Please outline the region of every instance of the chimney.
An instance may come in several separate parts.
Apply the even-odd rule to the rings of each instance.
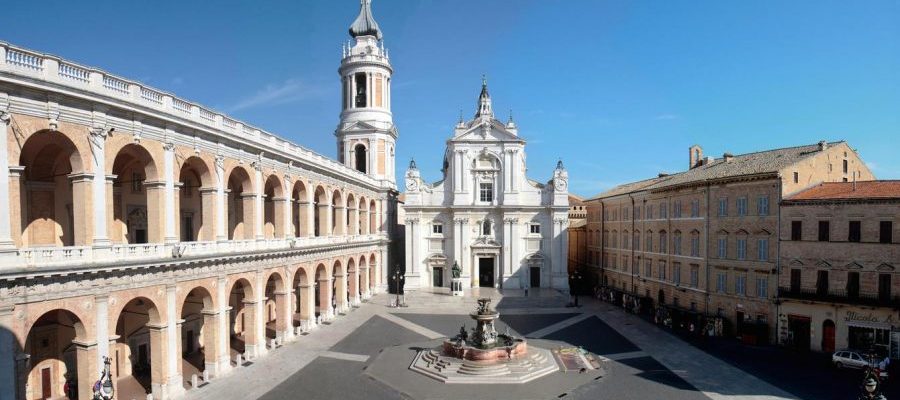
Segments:
[[[659,172],[658,174],[658,178],[660,178],[664,177],[669,176],[669,174],[665,172]]]
[[[689,170],[696,167],[702,165],[702,158],[703,154],[701,146],[695,144],[689,148]]]
[[[726,152],[723,154],[723,158],[725,162],[731,162],[734,157],[732,153],[728,152]]]
[[[818,147],[819,151],[823,151],[828,148],[828,144],[826,141],[822,140],[823,141],[818,142]]]

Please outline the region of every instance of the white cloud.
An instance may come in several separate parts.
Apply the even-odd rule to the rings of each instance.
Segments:
[[[241,100],[230,108],[231,112],[255,107],[285,104],[320,95],[324,93],[324,88],[307,84],[295,79],[289,79],[279,84],[269,84],[254,94]]]

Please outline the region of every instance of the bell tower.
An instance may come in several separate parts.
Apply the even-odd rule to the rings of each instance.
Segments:
[[[381,180],[389,181],[391,187],[395,187],[395,145],[398,134],[392,120],[391,105],[391,77],[393,71],[382,38],[382,34],[372,14],[371,0],[361,0],[360,12],[348,31],[352,39],[343,46],[341,66],[338,71],[341,78],[342,88],[342,110],[339,124],[335,132],[337,140],[338,160],[347,166]]]

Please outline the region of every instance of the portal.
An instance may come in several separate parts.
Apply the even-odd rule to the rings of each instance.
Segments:
[[[479,258],[479,287],[494,287],[494,258]]]

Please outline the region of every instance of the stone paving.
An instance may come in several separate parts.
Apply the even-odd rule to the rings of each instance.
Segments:
[[[192,400],[253,399],[267,400],[304,398],[377,399],[418,398],[410,393],[405,394],[376,380],[366,371],[383,348],[431,340],[443,336],[452,336],[463,323],[472,324],[467,314],[472,311],[478,296],[491,297],[501,316],[496,329],[533,338],[563,342],[580,346],[607,359],[608,374],[572,390],[560,386],[553,398],[598,399],[791,399],[795,397],[690,345],[635,316],[603,303],[587,299],[581,308],[565,308],[568,296],[552,290],[530,291],[528,298],[520,291],[510,290],[501,292],[481,289],[466,293],[466,297],[453,297],[440,293],[412,292],[405,298],[408,308],[391,308],[387,306],[395,297],[381,294],[345,316],[271,352],[251,365],[235,370],[225,379],[213,379],[210,384],[187,392],[187,398]],[[494,398],[489,389],[482,398]],[[472,393],[466,393],[457,398],[472,398]],[[493,385],[495,390],[503,390],[503,385]],[[522,399],[531,398],[525,393],[520,393]],[[408,362],[397,369],[406,370]]]

